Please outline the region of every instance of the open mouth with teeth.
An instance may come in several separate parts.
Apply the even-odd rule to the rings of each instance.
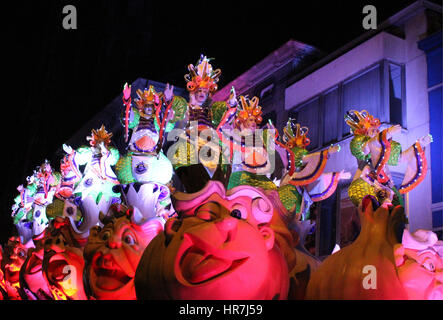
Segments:
[[[247,254],[240,252],[236,252],[215,247],[197,237],[189,234],[185,234],[183,243],[178,253],[176,261],[176,274],[178,279],[181,278],[193,285],[200,285],[224,276],[234,271],[246,262],[250,258]]]
[[[115,261],[112,255],[110,254],[103,255],[100,251],[94,257],[92,263],[92,270],[94,282],[93,285],[101,290],[108,291],[114,291],[119,289],[123,287],[129,283],[133,278],[127,275],[127,274]]]
[[[65,267],[69,265],[68,261],[62,256],[60,255],[55,255],[50,258],[47,270],[47,274],[50,281],[55,282],[60,282],[64,280],[66,276],[70,273],[66,271]]]
[[[12,265],[7,265],[5,268],[5,278],[11,283],[15,283],[19,281],[19,274],[20,268],[14,264],[10,264]]]

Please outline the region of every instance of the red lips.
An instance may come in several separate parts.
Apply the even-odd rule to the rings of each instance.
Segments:
[[[42,269],[42,259],[41,259],[34,254],[32,254],[28,262],[26,272],[31,275],[41,271]]]

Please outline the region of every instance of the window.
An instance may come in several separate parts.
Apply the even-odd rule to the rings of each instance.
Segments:
[[[402,112],[403,108],[403,91],[402,93],[403,85],[402,81],[403,77],[403,68],[398,65],[390,63],[389,66],[389,106],[390,122],[403,125],[403,116]]]
[[[275,111],[270,111],[272,112],[269,112],[262,117],[262,121],[261,124],[264,128],[268,122],[268,120],[271,120],[273,125],[276,126],[277,116]]]
[[[339,234],[339,238],[338,245],[342,248],[354,242],[358,236],[360,232],[361,228],[361,224],[357,208],[350,199],[348,195],[348,186],[344,186],[336,191],[340,196],[340,207],[338,212],[339,216],[337,226]]]
[[[391,172],[391,175],[394,185],[397,189],[398,190],[402,183],[404,176],[404,175],[397,172]],[[399,200],[403,201],[404,204],[405,202],[405,197],[404,195],[400,195],[401,199]]]
[[[372,115],[376,117],[380,117],[379,111],[380,101],[381,82],[380,75],[380,65],[378,65],[373,68],[343,83],[343,115],[348,111],[353,110],[361,111],[362,110],[367,110]],[[344,115],[342,118],[342,135],[344,136],[350,133],[350,127],[344,122]]]
[[[273,97],[274,89],[273,78],[270,78],[262,82],[253,90],[254,94],[251,96],[257,96],[259,99],[259,104],[262,108],[262,110],[267,111],[271,110],[273,105]]]
[[[336,242],[336,229],[337,203],[338,197],[336,192],[329,198],[324,200],[317,204],[317,213],[316,215],[317,219],[316,224],[318,227],[316,231],[316,255],[321,258],[327,256],[331,254],[335,246]]]
[[[289,117],[296,120],[302,127],[304,126],[308,128],[308,136],[310,140],[310,144],[307,148],[308,150],[312,150],[319,147],[319,135],[318,124],[320,119],[319,115],[320,107],[319,99],[317,98],[301,106],[297,109],[289,114]]]
[[[404,67],[386,60],[382,60],[374,65],[343,81],[312,98],[308,102],[304,102],[289,110],[289,116],[294,119],[303,126],[307,126],[309,130],[308,136],[311,140],[310,150],[318,149],[337,142],[350,135],[350,127],[344,122],[344,115],[351,110],[366,110],[372,115],[378,118],[383,122],[387,122],[395,124],[400,124],[405,128],[404,100],[405,93],[404,86]]]
[[[337,86],[331,90],[325,93],[323,100],[324,105],[323,110],[324,127],[323,136],[323,144],[330,144],[337,141],[338,134],[337,117],[337,110],[339,110],[339,91]]]

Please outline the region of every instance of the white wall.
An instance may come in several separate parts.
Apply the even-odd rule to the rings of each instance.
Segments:
[[[329,88],[377,62],[385,58],[390,59],[399,63],[403,63],[405,58],[405,49],[404,40],[382,31],[381,33],[363,43],[297,82],[287,88],[285,94],[285,109],[288,110],[302,102]]]
[[[402,142],[402,147],[409,146],[415,142],[417,138],[429,134],[429,110],[427,84],[427,66],[425,53],[417,48],[417,42],[422,39],[426,32],[426,16],[422,13],[410,19],[405,25],[405,56],[406,86],[407,126],[408,132],[406,141],[406,145]],[[432,210],[431,173],[430,148],[426,148],[426,157],[428,160],[428,171],[427,176],[423,182],[416,188],[409,193],[408,208],[410,224],[410,230],[414,231],[419,228],[432,230]]]

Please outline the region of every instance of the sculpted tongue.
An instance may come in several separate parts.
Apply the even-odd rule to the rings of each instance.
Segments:
[[[110,291],[115,290],[123,286],[128,282],[124,282],[121,278],[120,276],[108,274],[109,275],[103,276],[104,275],[97,277],[96,286],[104,290],[108,290]]]
[[[51,262],[50,265],[50,272],[52,273],[54,280],[59,281],[63,280],[64,277],[67,276],[67,273],[64,273],[64,269],[67,264],[68,266],[68,263],[64,260],[56,260],[58,261]]]
[[[182,262],[181,266],[182,272],[184,276],[189,282],[194,283],[199,283],[210,279],[222,273],[230,268],[232,261],[226,260],[209,255],[205,255],[201,252],[194,251],[186,254]]]

